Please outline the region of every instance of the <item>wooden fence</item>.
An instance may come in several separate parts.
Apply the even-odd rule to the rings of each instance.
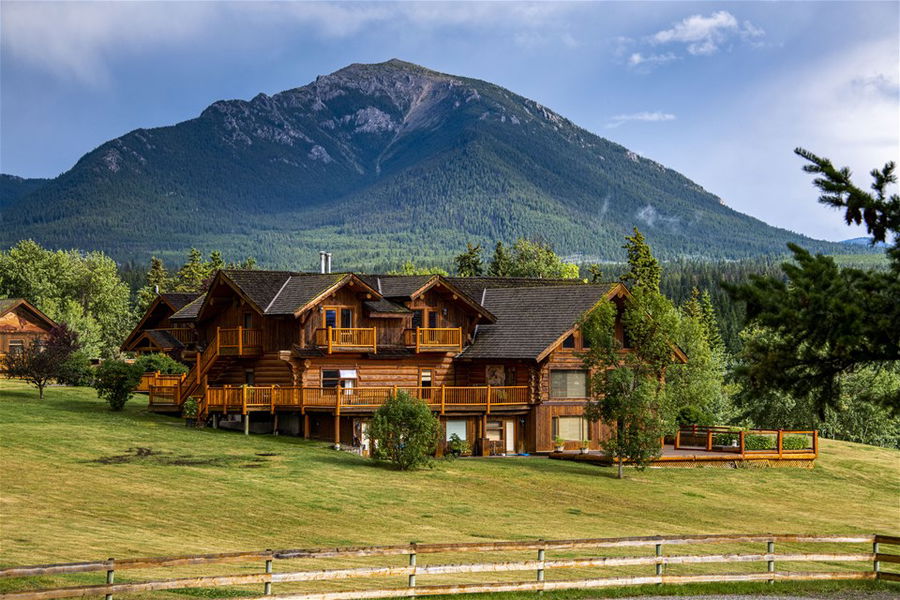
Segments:
[[[882,571],[882,563],[900,564],[900,550],[895,554],[882,552],[881,544],[900,547],[900,536],[858,535],[838,536],[761,534],[757,535],[712,535],[611,538],[547,541],[483,542],[453,544],[415,544],[327,549],[297,549],[117,560],[0,568],[0,577],[37,577],[88,572],[105,572],[106,584],[10,591],[0,595],[0,600],[38,600],[103,595],[109,600],[116,594],[192,588],[212,588],[236,585],[263,584],[263,598],[272,594],[272,584],[303,582],[342,581],[369,578],[404,577],[405,586],[343,589],[338,591],[289,593],[276,596],[280,600],[345,600],[473,593],[584,589],[640,585],[715,582],[819,580],[880,580],[900,582],[900,574]],[[257,562],[262,570],[258,574],[216,575],[122,583],[114,583],[115,573],[120,570]],[[275,560],[324,559],[406,556],[406,565],[357,567],[340,569],[275,572]],[[533,560],[501,561],[459,564],[419,564],[418,559],[422,555],[536,552]],[[625,566],[653,566],[651,573],[640,575],[575,579],[545,580],[545,571],[557,569],[588,569]],[[533,571],[531,581],[460,583],[420,586],[417,577]],[[671,575],[663,573],[666,565],[742,564],[765,563],[767,570],[755,572]],[[693,554],[665,555],[663,549],[670,546],[721,544],[759,544],[766,552],[742,554]],[[547,552],[554,551],[594,550],[599,548],[643,548],[655,550],[652,555],[548,559]],[[776,554],[775,545],[782,544],[871,544],[871,552],[854,551],[805,553],[791,552]],[[804,572],[775,571],[778,562],[866,563],[866,569]]]
[[[737,429],[725,426],[705,426],[691,425],[680,427],[676,433],[673,446],[675,450],[692,449],[699,449],[709,452],[717,452],[739,454],[743,457],[758,454],[785,456],[818,455],[818,432],[814,430]]]

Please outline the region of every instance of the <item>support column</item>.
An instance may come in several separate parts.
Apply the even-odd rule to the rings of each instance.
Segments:
[[[336,448],[339,448],[340,444],[340,416],[335,414],[334,419],[334,443]]]
[[[303,418],[303,439],[309,439],[310,435],[310,418],[308,413],[304,413]]]
[[[244,426],[244,435],[249,435],[250,418],[250,414],[246,412],[243,416]]]
[[[213,425],[213,429],[218,429],[219,421],[219,414],[217,413],[213,413],[212,417]]]
[[[274,415],[273,420],[274,420],[273,427],[273,435],[277,436],[278,434],[278,414],[277,411]]]

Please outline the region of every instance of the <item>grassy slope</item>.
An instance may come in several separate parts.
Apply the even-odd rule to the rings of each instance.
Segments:
[[[816,469],[654,469],[615,481],[611,469],[532,458],[463,460],[438,463],[434,469],[408,473],[389,471],[355,455],[333,451],[324,444],[289,437],[243,436],[234,432],[187,430],[179,420],[147,414],[140,395],[120,414],[108,412],[89,389],[52,388],[40,403],[33,389],[0,379],[0,407],[2,468],[1,563],[10,564],[75,561],[113,556],[141,556],[328,545],[400,543],[410,541],[444,541],[733,532],[851,533],[896,531],[900,485],[897,451],[825,440]],[[137,459],[127,450],[139,447],[161,453]],[[125,455],[124,463],[103,464],[97,459]],[[198,510],[215,517],[197,519]]]

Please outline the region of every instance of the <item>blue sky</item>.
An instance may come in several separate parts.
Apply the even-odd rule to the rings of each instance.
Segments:
[[[900,157],[900,2],[820,2],[400,3],[174,3],[4,2],[0,9],[0,171],[28,177],[51,177],[70,168],[85,152],[132,129],[170,124],[194,117],[215,100],[269,94],[296,87],[353,62],[378,62],[396,57],[445,72],[488,80],[546,105],[580,125],[685,174],[735,208],[774,224],[823,239],[842,239],[862,234],[843,225],[840,213],[815,204],[816,195],[792,150],[798,144],[852,168],[862,183],[869,169]]]

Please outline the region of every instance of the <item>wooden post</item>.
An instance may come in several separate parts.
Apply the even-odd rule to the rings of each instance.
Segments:
[[[377,329],[372,327],[371,332],[372,330],[373,344],[373,353],[377,353]]]
[[[486,414],[490,414],[491,402],[491,386],[489,385],[487,386],[486,395]]]
[[[880,563],[877,558],[880,550],[879,543],[877,541],[873,543],[873,552],[876,556],[873,565],[873,569],[876,574],[876,579],[880,570]]]
[[[777,449],[779,458],[782,458],[783,452],[783,430],[779,429],[777,436]]]
[[[541,582],[544,581],[544,569],[545,553],[545,549],[542,548],[538,550],[538,555],[537,559],[539,563],[537,571],[537,581]]]
[[[238,326],[238,356],[243,356],[243,330],[242,326]]]
[[[416,335],[416,346],[415,346],[417,355],[420,351],[420,335],[421,337],[420,329],[418,326],[415,331]]]
[[[271,414],[275,414],[275,387],[276,387],[273,383],[270,387],[270,412]]]
[[[712,430],[707,430],[706,450],[708,451],[712,451],[713,443],[713,435]]]
[[[446,386],[442,384],[441,389],[441,409],[440,414],[443,415],[445,414],[445,398]]]
[[[741,456],[743,459],[745,452],[745,432],[746,431],[742,430],[739,432],[739,436],[740,452]]]
[[[676,431],[674,445],[674,450],[678,450],[680,445],[680,428]]]
[[[244,435],[249,435],[250,415],[248,415],[250,414],[245,412],[243,416],[244,424]]]
[[[398,389],[398,387],[397,385],[393,385],[392,388],[392,396],[395,397],[396,397]]]
[[[767,544],[767,554],[771,555],[774,554],[775,549],[774,548],[774,541],[769,541]],[[775,560],[768,560],[768,573],[774,573],[775,569]],[[774,583],[774,579],[768,579],[769,583],[772,584]]]
[[[220,352],[220,327],[216,327],[216,354],[218,355]]]
[[[412,569],[412,573],[410,573],[408,580],[408,587],[416,587],[416,546],[415,542],[411,542],[411,550],[409,556],[409,565]]]
[[[816,430],[814,431],[813,432],[813,447],[814,457],[816,457],[817,459],[818,453],[818,431]]]
[[[332,327],[328,326],[326,331],[327,339],[327,353],[330,354],[332,353]]]
[[[662,576],[663,566],[661,561],[656,562],[656,572],[655,572],[657,576]],[[662,554],[662,544],[656,544],[655,551],[656,557],[661,558]]]
[[[272,566],[272,549],[267,549],[268,556],[265,562],[265,572],[271,575],[273,571]],[[267,581],[264,585],[264,595],[271,595],[271,581]]]
[[[219,414],[215,413],[213,415],[213,429],[218,429]]]
[[[110,568],[107,572],[106,577],[106,581],[107,585],[112,585],[114,582],[114,576],[115,572],[114,567],[114,563],[115,559],[111,557],[107,560],[111,563]],[[112,594],[105,594],[105,600],[112,600],[113,597]]]
[[[241,388],[241,395],[242,415],[247,415],[247,386],[243,385]]]
[[[278,413],[274,413],[273,431],[273,435],[278,436]]]
[[[304,439],[309,439],[309,431],[310,425],[309,421],[310,421],[308,413],[304,413],[303,435]]]

